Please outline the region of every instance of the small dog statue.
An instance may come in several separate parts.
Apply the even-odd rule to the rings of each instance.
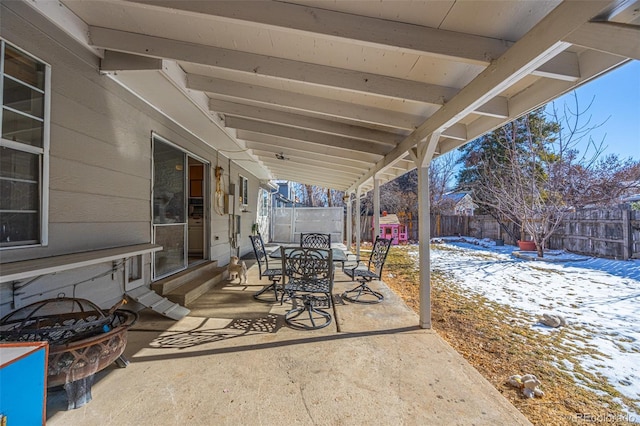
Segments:
[[[247,283],[247,267],[244,261],[240,262],[240,259],[236,256],[231,256],[229,265],[228,266],[229,282],[237,278],[238,278],[240,283]]]

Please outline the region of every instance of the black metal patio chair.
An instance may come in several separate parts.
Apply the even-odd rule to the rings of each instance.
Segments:
[[[283,281],[283,289],[284,293],[281,302],[286,294],[292,301],[294,307],[285,314],[285,322],[292,327],[309,330],[324,328],[332,322],[332,314],[325,309],[332,309],[333,271],[333,264],[332,251],[325,249],[303,248],[286,249],[281,246],[282,270],[286,272]]]
[[[371,304],[380,302],[385,298],[382,294],[370,288],[367,284],[374,280],[381,280],[382,270],[390,248],[392,240],[376,237],[372,252],[367,262],[356,258],[357,264],[348,266],[346,264],[343,269],[344,273],[350,277],[353,281],[357,280],[360,284],[354,288],[342,293],[342,298],[354,303],[367,303]]]
[[[262,238],[260,234],[248,236],[251,241],[258,266],[259,278],[266,277],[273,282],[254,294],[254,298],[261,301],[272,302],[271,300],[262,299],[260,296],[264,293],[271,290],[274,292],[275,300],[276,302],[278,299],[278,293],[281,289],[281,285],[279,283],[282,277],[282,270],[279,268],[269,268],[268,258]]]
[[[300,247],[309,248],[331,249],[331,234],[315,233],[301,233],[300,238]]]

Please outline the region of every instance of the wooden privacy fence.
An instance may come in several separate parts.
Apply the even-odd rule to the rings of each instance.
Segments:
[[[467,216],[455,216],[431,215],[431,237],[458,235],[469,235],[469,226],[471,217]],[[373,228],[371,216],[361,217],[361,239],[364,241],[370,241],[372,238],[372,230]],[[419,237],[418,230],[418,219],[405,219],[400,222],[407,227],[408,240],[417,241]]]
[[[433,237],[461,235],[459,236],[477,236],[481,238],[489,237],[487,238],[498,239],[498,223],[489,216],[467,216],[445,215],[431,215],[430,222],[430,235]],[[415,241],[419,240],[418,223],[418,219],[410,219],[400,220],[407,227],[408,239]],[[365,241],[371,240],[372,236],[372,216],[361,218],[362,229],[361,230],[361,239]]]
[[[603,209],[583,209],[567,214],[560,226],[550,238],[547,247],[549,249],[561,249],[590,256],[623,259],[640,258],[640,211],[624,207]],[[462,235],[478,238],[501,239],[507,244],[516,245],[516,241],[505,232],[494,218],[488,215],[460,216],[431,215],[431,237]],[[371,241],[372,217],[362,217],[362,241]],[[408,230],[408,239],[416,241],[418,238],[418,219],[405,220]],[[519,230],[514,224],[506,224],[515,236],[519,236]]]
[[[633,258],[640,258],[640,211],[620,208],[610,209],[584,209],[569,214],[563,221],[560,228],[550,237],[549,248],[556,249],[563,249],[574,252],[587,254],[595,256],[627,260]]]

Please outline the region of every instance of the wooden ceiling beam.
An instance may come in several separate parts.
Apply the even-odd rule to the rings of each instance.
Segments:
[[[357,172],[349,171],[345,169],[341,170],[337,169],[328,169],[323,165],[314,164],[308,161],[304,161],[299,163],[294,163],[289,160],[279,160],[275,158],[259,158],[263,163],[269,166],[272,171],[278,168],[293,170],[300,170],[301,166],[307,172],[322,176],[328,176],[341,179],[351,180],[362,175],[362,172]]]
[[[335,179],[317,174],[312,174],[300,173],[297,171],[291,171],[279,168],[271,171],[275,179],[287,180],[304,184],[316,185],[321,187],[334,189],[343,190],[348,186],[351,179],[342,179],[344,180]]]
[[[104,73],[110,73],[128,71],[147,71],[151,70],[156,71],[162,70],[162,59],[130,54],[122,52],[110,51],[108,50],[104,52],[104,57],[100,62],[100,71]]]
[[[247,6],[248,2],[228,1],[206,1],[132,0],[135,2],[160,8],[200,14],[235,22],[241,21],[268,29],[274,29],[306,35],[311,34],[315,37],[346,40],[357,45],[389,48],[417,54],[451,58],[460,62],[484,65],[497,58],[507,50],[512,43],[508,41],[387,20],[283,2],[254,1]]]
[[[204,15],[231,22],[243,22],[265,28],[322,38],[343,40],[352,44],[397,50],[414,54],[447,58],[458,62],[476,64],[486,66],[505,52],[514,43],[509,41],[406,23],[398,22],[289,3],[258,1],[247,7],[247,2],[228,1],[193,2],[161,0],[132,0],[146,5]],[[576,79],[580,71],[570,65],[578,62],[569,52],[558,56],[553,62],[544,65],[534,72],[547,77],[562,79]]]
[[[235,102],[242,101],[254,102],[262,106],[269,106],[310,113],[320,116],[331,116],[363,123],[408,130],[413,130],[423,121],[424,117],[341,101],[291,92],[252,84],[248,84],[226,79],[215,78],[196,74],[187,74],[187,88],[194,90],[206,92],[217,97],[222,96],[228,98]]]
[[[331,156],[337,156],[351,160],[364,161],[368,163],[375,162],[382,158],[382,155],[364,152],[351,151],[347,149],[333,147],[299,140],[291,139],[260,133],[243,130],[237,130],[237,137],[246,142],[246,147],[251,148],[256,147],[259,142],[259,147],[263,149],[268,146],[278,150],[287,149],[303,150],[312,153],[316,153]]]
[[[580,27],[575,31],[565,37],[564,40],[568,42],[588,48],[632,59],[640,60],[640,27],[631,25],[603,22],[587,22]]]
[[[430,117],[397,147],[376,164],[368,174],[354,183],[350,189],[355,189],[399,157],[404,156],[409,149],[430,135],[450,126],[505,89],[519,80],[566,48],[566,44],[561,41],[569,34],[596,15],[609,5],[610,1],[594,1],[587,2],[564,2],[560,4],[517,42],[503,55],[495,61],[466,86],[458,95]],[[509,118],[516,118],[515,114]]]
[[[295,163],[302,163],[307,162],[324,164],[326,167],[339,169],[343,169],[351,171],[356,171],[362,174],[367,168],[366,163],[360,163],[338,157],[333,157],[320,154],[307,154],[290,150],[261,150],[256,147],[251,149],[252,153],[264,161],[264,157],[273,158],[284,157],[284,159],[289,160]]]
[[[391,146],[397,145],[404,137],[403,135],[395,134],[348,124],[279,111],[264,107],[260,107],[225,101],[211,99],[209,104],[211,111],[225,114],[228,117],[232,116],[257,120],[299,128],[304,128],[319,132],[374,142]]]
[[[235,117],[225,117],[225,126],[237,129],[250,131],[256,133],[262,133],[283,138],[291,139],[313,143],[335,148],[339,148],[376,154],[383,155],[390,151],[391,146],[339,136],[327,134],[300,128],[296,128],[270,123],[258,121]]]
[[[268,56],[227,49],[206,45],[99,27],[90,26],[90,39],[95,47],[153,57],[177,60],[200,64],[252,75],[256,75],[314,84],[393,98],[406,99],[429,104],[441,105],[457,93],[458,89],[392,77]]]

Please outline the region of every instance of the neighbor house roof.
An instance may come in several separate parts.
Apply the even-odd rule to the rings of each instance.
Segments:
[[[468,195],[470,196],[470,194],[466,192],[457,192],[455,193],[448,193],[443,195],[442,198],[446,200],[450,200],[456,203],[460,202],[460,201]]]

